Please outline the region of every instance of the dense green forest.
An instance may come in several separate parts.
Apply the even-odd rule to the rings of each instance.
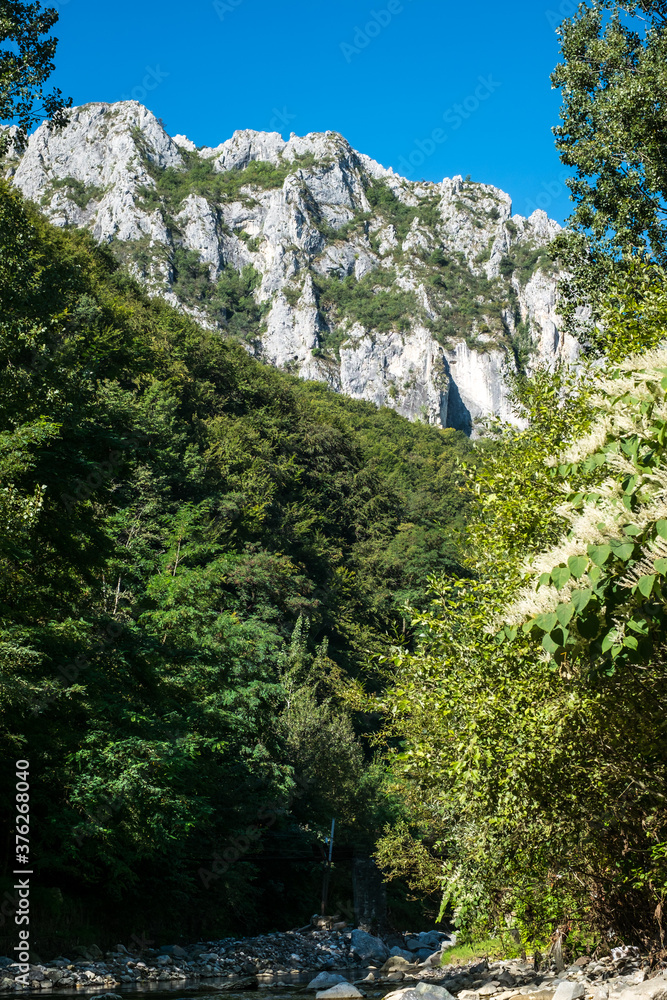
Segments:
[[[564,97],[555,143],[572,172],[572,227],[556,240],[566,321],[583,346],[580,365],[517,374],[512,390],[526,427],[502,427],[484,444],[348,399],[258,363],[241,348],[148,296],[87,233],[54,228],[4,183],[0,188],[0,719],[2,758],[31,760],[33,853],[40,861],[33,946],[49,951],[76,940],[106,942],[134,934],[190,939],[299,925],[318,907],[321,839],[336,816],[341,860],[334,879],[335,907],[352,895],[347,857],[375,855],[389,880],[391,920],[414,926],[436,898],[465,941],[512,928],[524,946],[605,949],[620,941],[664,951],[667,890],[667,377],[665,264],[667,260],[667,8],[662,0],[584,4],[559,30],[563,57],[552,78]],[[55,21],[51,14],[21,36],[38,88],[48,76],[52,51],[36,44]],[[4,61],[2,119],[7,122],[21,94],[12,58]],[[3,809],[4,876],[11,886],[13,816]],[[13,772],[0,774],[2,802],[12,797]],[[25,130],[35,122],[24,102],[17,118]],[[25,5],[5,4],[16,14],[17,33]],[[56,93],[49,112],[66,112]]]
[[[455,568],[464,505],[453,475],[457,460],[471,451],[467,439],[334,394],[256,362],[237,344],[210,333],[159,301],[151,301],[85,233],[53,228],[5,186],[0,192],[0,283],[2,354],[2,738],[3,759],[31,759],[33,848],[40,860],[40,883],[55,914],[44,926],[78,927],[80,908],[97,936],[126,933],[129,912],[140,929],[192,935],[302,923],[319,907],[319,837],[336,816],[339,846],[368,855],[383,824],[402,812],[400,801],[387,795],[385,770],[362,734],[377,730],[377,718],[355,710],[357,679],[374,688],[381,682],[366,667],[369,653],[405,630],[404,603],[420,601],[426,575]],[[255,840],[224,873],[213,862],[251,827]],[[109,900],[123,905],[118,928],[108,919]],[[351,898],[349,869],[336,889]],[[9,796],[13,774],[5,771],[3,796]]]

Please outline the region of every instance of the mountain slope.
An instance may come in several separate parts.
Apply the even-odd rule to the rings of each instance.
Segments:
[[[170,139],[157,119],[136,101],[116,104],[90,104],[74,110],[68,128],[57,134],[42,126],[31,138],[27,152],[11,164],[14,183],[58,225],[85,226],[107,243],[154,294],[186,309],[207,325],[239,338],[254,355],[303,377],[323,381],[346,395],[392,407],[404,415],[471,432],[476,418],[494,413],[511,418],[500,371],[506,357],[525,367],[537,356],[571,355],[574,346],[559,332],[556,310],[556,279],[545,248],[559,227],[541,211],[527,219],[512,215],[511,198],[496,188],[455,178],[438,184],[408,182],[353,149],[333,131],[284,140],[277,133],[239,132],[216,148],[198,149],[182,135]]]

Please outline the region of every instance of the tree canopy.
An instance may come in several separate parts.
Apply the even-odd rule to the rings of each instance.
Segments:
[[[556,241],[558,257],[571,275],[563,287],[569,321],[576,327],[575,316],[581,322],[580,306],[585,303],[592,308],[594,320],[599,320],[599,310],[612,285],[640,261],[664,268],[667,263],[667,14],[663,1],[622,2],[603,0],[590,4],[581,3],[577,13],[564,21],[559,31],[563,58],[552,75],[552,84],[562,91],[561,123],[554,130],[562,162],[576,172],[568,182],[574,207],[569,230]],[[588,326],[585,335],[595,341],[595,332]]]
[[[0,50],[0,123],[16,126],[12,138],[6,131],[0,138],[0,155],[4,154],[12,141],[19,150],[25,146],[29,130],[44,118],[48,119],[51,127],[60,127],[68,121],[66,109],[72,105],[71,99],[65,99],[57,87],[48,93],[45,86],[55,67],[53,62],[58,40],[48,34],[60,18],[55,8],[43,8],[40,2],[27,4],[11,0],[0,0],[0,41],[8,46]]]

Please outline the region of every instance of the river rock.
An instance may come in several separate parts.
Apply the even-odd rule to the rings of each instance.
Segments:
[[[351,933],[351,951],[355,954],[363,961],[369,962],[374,961],[382,963],[389,957],[389,950],[382,940],[367,933],[361,930],[357,929]]]
[[[423,948],[429,948],[433,951],[439,948],[442,940],[447,936],[437,931],[431,931],[429,932],[421,932],[418,936],[419,945]]]
[[[321,972],[312,980],[308,984],[308,989],[325,990],[334,986],[347,982],[344,976],[336,973],[328,972]]]
[[[585,988],[582,983],[566,981],[562,981],[558,986],[554,995],[554,1000],[579,1000],[579,998],[584,997],[586,992]]]
[[[451,993],[445,988],[434,983],[428,982],[420,982],[414,989],[417,994],[425,998],[434,998],[434,1000],[455,1000]]]
[[[393,992],[387,995],[383,1000],[443,1000],[438,994],[425,991],[421,991],[414,987],[409,987]],[[428,984],[420,984],[419,985],[425,986]]]
[[[398,955],[391,955],[382,966],[380,971],[384,973],[389,973],[399,971],[403,971],[408,968],[411,968],[414,962],[413,956],[409,953],[405,953],[410,956],[408,958]]]
[[[667,970],[659,975],[642,983],[625,988],[619,995],[623,1000],[667,1000]]]
[[[344,1000],[353,1000],[364,996],[353,984],[344,982],[334,986],[327,990],[316,993],[316,1000]]]
[[[390,949],[390,957],[399,957],[405,959],[409,963],[413,963],[413,954],[409,951],[400,947],[396,946]]]

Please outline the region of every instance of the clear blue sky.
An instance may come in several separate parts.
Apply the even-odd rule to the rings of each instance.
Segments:
[[[199,145],[216,145],[241,127],[301,134],[331,129],[342,133],[355,148],[415,179],[439,180],[459,173],[500,187],[512,195],[515,211],[524,214],[540,206],[561,223],[569,213],[569,203],[550,128],[558,119],[559,95],[551,89],[549,75],[559,56],[555,29],[559,6],[575,8],[572,0],[516,0],[510,5],[491,0],[277,0],[117,0],[112,4],[86,0],[57,0],[60,15],[56,83],[78,103],[136,98],[162,118],[170,134],[184,133]]]

